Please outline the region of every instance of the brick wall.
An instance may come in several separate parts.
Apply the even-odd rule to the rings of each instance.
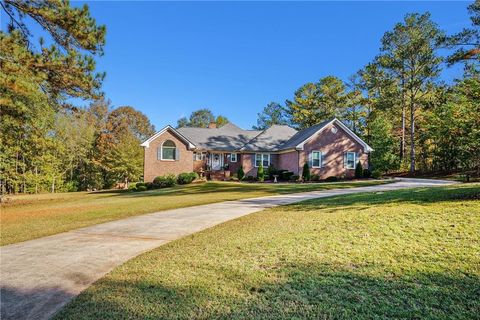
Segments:
[[[294,172],[295,175],[298,175],[299,171],[298,151],[291,151],[291,152],[279,154],[278,157],[279,157],[278,166],[277,168]]]
[[[311,168],[311,172],[320,176],[321,180],[331,176],[340,176],[353,177],[354,175],[355,169],[344,169],[344,152],[355,152],[361,156],[355,160],[360,160],[364,168],[368,168],[368,154],[364,152],[363,147],[349,135],[339,126],[337,124],[333,124],[323,130],[321,134],[317,136],[304,145],[304,149],[300,153],[300,166],[299,171],[300,173],[305,162],[308,161],[308,156],[311,151],[321,151],[324,155],[324,162],[322,168]],[[334,133],[331,130],[334,125],[338,132]]]
[[[193,171],[193,152],[188,150],[187,146],[184,142],[168,131],[167,131],[149,143],[149,147],[144,147],[144,181],[151,182],[157,176],[173,173],[177,175],[183,172],[189,172]],[[178,160],[161,160],[157,159],[157,150],[166,140],[170,140],[174,142],[178,150],[179,158]]]
[[[242,162],[244,171],[246,176],[252,176],[256,177],[258,169],[255,165],[255,153],[244,153],[246,154],[242,154]],[[272,154],[271,152],[270,157],[270,162],[275,168],[279,168],[279,155],[277,154]],[[267,168],[268,167],[264,167],[264,171],[266,174]]]

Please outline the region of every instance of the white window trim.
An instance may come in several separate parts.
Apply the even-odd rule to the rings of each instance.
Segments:
[[[204,153],[200,152],[195,152],[194,155],[194,161],[200,161],[204,160]]]
[[[321,168],[323,167],[322,158],[322,152],[318,150],[312,150],[311,153],[311,167],[314,168]],[[314,153],[318,153],[319,155],[319,166],[315,166],[313,165],[314,161],[313,153],[314,155]]]
[[[351,170],[351,169],[355,169],[356,163],[357,163],[356,159],[357,157],[356,152],[345,152],[345,160],[346,160],[344,164],[344,168]],[[353,154],[353,167],[348,167],[348,154]]]
[[[237,162],[237,160],[238,154],[236,153],[231,153],[230,156],[230,162],[235,163],[233,162]],[[235,160],[232,159],[235,158]]]
[[[257,164],[257,156],[260,155],[260,159],[262,164],[263,165],[263,156],[266,155],[267,155],[268,159],[268,165],[267,167],[271,165],[271,155],[268,153],[255,153],[255,160],[254,167],[260,167]],[[262,166],[265,168],[266,166]]]
[[[160,160],[163,161],[176,161],[177,146],[176,146],[175,142],[172,141],[175,145],[175,147],[167,147],[167,149],[170,148],[175,150],[174,155],[174,159],[164,159],[163,156],[163,150],[164,146],[163,146],[166,141],[170,141],[172,140],[166,140],[162,143],[160,152],[161,156]]]

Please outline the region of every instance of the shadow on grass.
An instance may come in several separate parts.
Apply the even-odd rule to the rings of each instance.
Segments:
[[[409,189],[392,191],[363,193],[353,194],[308,200],[298,203],[285,206],[283,209],[293,211],[315,211],[321,209],[338,209],[344,207],[355,207],[356,210],[368,209],[375,205],[402,204],[406,203],[413,204],[426,204],[445,201],[457,201],[462,202],[480,200],[480,185],[464,185],[461,187],[457,186],[435,187]]]
[[[245,183],[223,182],[209,182],[198,184],[181,186],[177,186],[170,188],[152,190],[141,192],[133,192],[126,190],[121,190],[121,192],[111,192],[113,197],[131,198],[165,196],[166,195],[172,196],[209,194],[212,193],[224,193],[228,192],[233,193],[247,193],[264,192],[268,194],[283,194],[323,190],[340,189],[354,187],[370,186],[375,184],[375,181],[366,181],[362,182],[323,183],[289,184],[265,184]]]
[[[294,264],[276,265],[269,279],[282,279],[275,282],[254,283],[225,268],[215,268],[216,279],[228,279],[228,283],[235,282],[231,288],[225,288],[225,283],[216,283],[215,279],[202,285],[180,284],[174,287],[166,287],[159,281],[140,277],[138,281],[117,281],[107,278],[99,282],[94,290],[87,290],[63,311],[57,315],[56,319],[85,319],[104,318],[127,319],[191,319],[195,318],[250,319],[288,319],[297,318],[320,319],[388,319],[396,318],[411,319],[470,319],[477,318],[480,311],[480,299],[479,301],[480,280],[477,275],[458,272],[442,273],[438,272],[424,273],[419,272],[405,276],[397,276],[384,273],[373,276],[362,274],[361,265],[357,271],[327,264]]]

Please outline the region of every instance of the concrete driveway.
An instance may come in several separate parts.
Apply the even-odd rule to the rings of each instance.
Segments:
[[[231,201],[158,212],[105,223],[47,237],[1,247],[1,319],[47,319],[78,294],[115,267],[138,255],[168,242],[230,220],[271,207],[317,198],[363,192],[384,191],[416,187],[445,185],[453,182],[434,180],[406,179],[402,178],[393,183],[384,185],[324,191],[318,191]]]

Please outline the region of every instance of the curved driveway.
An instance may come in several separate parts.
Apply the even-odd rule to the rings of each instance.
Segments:
[[[115,267],[140,254],[171,241],[216,225],[220,223],[271,207],[317,198],[363,192],[384,191],[416,187],[446,185],[453,182],[436,180],[402,179],[390,184],[324,191],[317,191],[230,201],[158,212],[105,223],[55,235],[1,247],[0,257],[1,291],[1,319],[47,319],[78,294]]]

